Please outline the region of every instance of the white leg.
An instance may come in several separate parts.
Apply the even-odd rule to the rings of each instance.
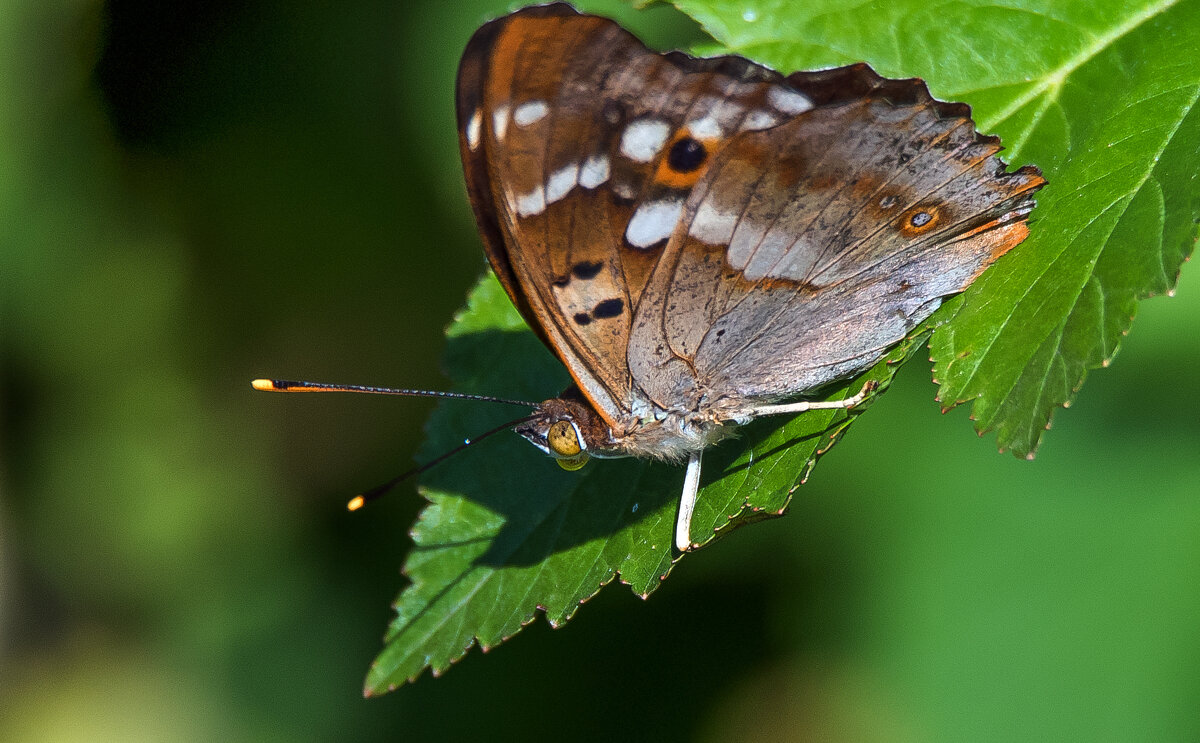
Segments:
[[[683,488],[679,504],[678,514],[675,532],[675,546],[678,551],[685,552],[691,547],[690,530],[690,523],[697,498],[701,467],[702,452],[695,452],[690,456],[687,466]]]
[[[867,382],[857,394],[851,397],[835,401],[801,401],[793,403],[760,406],[752,411],[753,418],[768,415],[797,413],[819,409],[840,409],[854,407],[863,401],[878,385],[874,382]]]

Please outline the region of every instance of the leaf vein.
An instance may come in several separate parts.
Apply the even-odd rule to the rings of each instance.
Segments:
[[[994,130],[999,123],[1006,120],[1038,96],[1061,90],[1062,83],[1068,76],[1144,23],[1161,14],[1177,4],[1179,0],[1160,0],[1162,1],[1128,17],[1125,22],[1111,28],[1108,32],[1095,37],[1093,42],[1057,68],[1042,77],[1040,83],[1032,86],[1026,93],[1018,96],[1005,108],[986,121],[980,123],[980,130]]]

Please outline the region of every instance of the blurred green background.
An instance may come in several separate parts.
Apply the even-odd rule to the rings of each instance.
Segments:
[[[647,603],[611,585],[559,632],[539,621],[492,654],[473,652],[441,680],[428,677],[383,698],[363,701],[360,684],[390,616],[418,498],[410,488],[359,515],[343,511],[344,498],[408,467],[430,405],[420,400],[253,394],[248,380],[265,375],[438,388],[441,331],[485,264],[461,182],[451,100],[457,56],[475,26],[506,8],[493,2],[114,2],[0,0],[0,489],[0,740],[421,740],[452,739],[946,741],[1200,741],[1200,333],[1200,283],[1187,266],[1176,298],[1147,301],[1113,366],[1092,376],[1070,411],[1060,411],[1036,461],[1018,461],[972,435],[965,410],[940,416],[927,369],[914,362],[798,493],[789,517],[742,530],[684,561]],[[655,46],[682,46],[703,38],[696,26],[666,7],[636,13],[614,2],[583,5],[618,16]]]

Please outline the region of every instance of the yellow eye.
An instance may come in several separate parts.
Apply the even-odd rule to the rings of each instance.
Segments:
[[[567,421],[557,421],[550,425],[547,434],[547,444],[554,454],[561,457],[573,457],[579,454],[582,450],[575,428]]]
[[[575,428],[569,421],[557,421],[550,425],[546,435],[547,445],[559,466],[568,471],[578,470],[585,465],[590,457],[583,449]]]

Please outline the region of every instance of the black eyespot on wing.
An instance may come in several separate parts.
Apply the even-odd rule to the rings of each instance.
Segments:
[[[941,206],[933,205],[923,206],[911,209],[902,216],[898,226],[901,234],[910,239],[914,239],[923,235],[936,228],[946,217]]]
[[[697,140],[690,137],[683,137],[674,143],[668,152],[667,163],[671,170],[680,173],[689,173],[695,171],[703,165],[707,157],[708,153],[704,145]]]
[[[592,316],[596,319],[605,319],[619,316],[623,312],[624,304],[623,300],[618,298],[614,298],[601,301],[596,305],[592,312]]]
[[[583,280],[593,279],[599,273],[603,266],[601,262],[592,262],[582,261],[575,264],[571,270],[573,275],[577,278]]]
[[[574,314],[573,319],[576,324],[583,326],[590,324],[592,321],[592,317],[587,313],[581,313],[583,312]]]

